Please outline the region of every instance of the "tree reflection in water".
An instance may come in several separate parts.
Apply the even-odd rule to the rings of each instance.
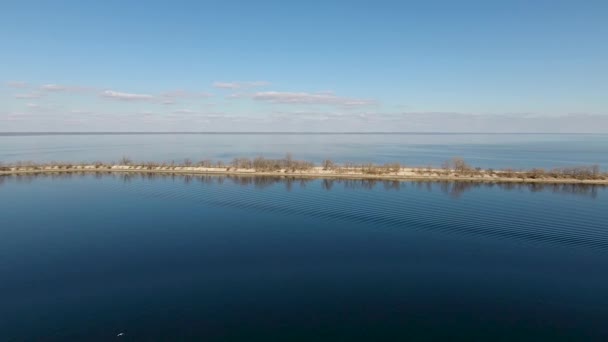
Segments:
[[[597,198],[599,190],[608,188],[606,185],[575,183],[532,183],[453,181],[406,181],[371,179],[349,179],[329,178],[321,179],[292,176],[258,176],[236,175],[190,175],[151,173],[71,172],[73,173],[37,173],[0,176],[0,186],[6,185],[6,180],[10,179],[20,183],[30,183],[38,179],[66,179],[74,177],[92,177],[96,179],[110,178],[119,179],[126,184],[136,180],[145,180],[152,181],[169,179],[174,182],[181,182],[187,185],[200,183],[209,185],[214,184],[222,185],[227,182],[246,187],[252,186],[257,189],[265,189],[282,183],[287,191],[292,191],[295,187],[304,188],[311,184],[318,182],[323,190],[331,191],[341,187],[348,190],[369,190],[404,191],[409,187],[415,187],[420,190],[432,191],[437,189],[454,199],[458,199],[466,192],[482,188],[497,188],[507,191],[519,191],[540,192],[549,191],[553,193],[576,195],[592,198]]]

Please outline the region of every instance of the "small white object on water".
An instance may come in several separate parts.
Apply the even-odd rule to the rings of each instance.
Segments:
[[[124,333],[122,332],[118,334],[117,333],[117,337],[125,336],[124,335]]]

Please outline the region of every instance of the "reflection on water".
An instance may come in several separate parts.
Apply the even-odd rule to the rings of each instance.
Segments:
[[[96,178],[110,177],[116,179],[120,179],[126,183],[138,179],[156,180],[167,179],[183,182],[184,184],[201,183],[209,185],[229,183],[242,186],[252,186],[258,189],[264,189],[268,187],[283,184],[286,190],[290,191],[296,186],[304,188],[309,184],[318,181],[323,190],[330,191],[338,187],[355,190],[368,190],[383,189],[387,191],[396,191],[405,190],[409,187],[415,187],[419,189],[425,189],[430,192],[437,189],[455,199],[460,198],[465,193],[472,190],[484,188],[496,188],[509,191],[548,192],[597,198],[599,189],[608,189],[607,185],[575,183],[570,184],[562,183],[513,183],[461,181],[409,181],[370,179],[325,179],[305,178],[294,176],[275,176],[211,175],[190,175],[143,173],[116,173],[100,172],[92,173],[73,172],[69,173],[38,173],[0,176],[0,187],[9,176],[19,182],[31,182],[39,178],[58,179],[68,179],[74,177],[83,177],[91,174]]]
[[[439,233],[517,241],[527,243],[566,246],[595,250],[608,250],[608,230],[604,229],[603,204],[608,186],[590,184],[502,183],[450,181],[397,181],[373,179],[324,179],[286,176],[220,175],[194,175],[151,173],[110,173],[106,172],[88,173],[74,172],[70,173],[47,173],[5,176],[5,180],[13,180],[15,184],[34,185],[40,182],[55,187],[60,184],[89,187],[101,186],[100,191],[114,196],[125,192],[131,196],[136,196],[131,203],[144,203],[149,199],[159,200],[163,205],[175,206],[185,200],[202,207],[225,208],[282,216],[315,218],[330,222],[364,224],[379,228],[415,229]],[[95,192],[88,190],[89,197]]]

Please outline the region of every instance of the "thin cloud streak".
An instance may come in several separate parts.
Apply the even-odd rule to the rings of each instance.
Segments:
[[[57,84],[45,84],[41,86],[40,85],[39,89],[44,92],[68,92],[72,93],[81,92],[94,92],[102,90],[94,87],[86,86],[69,86]]]
[[[182,98],[208,98],[213,97],[213,94],[204,92],[195,92],[180,90],[174,90],[176,91],[171,91],[165,92],[160,94],[160,97],[171,99]]]
[[[110,90],[107,90],[103,92],[102,91],[101,96],[106,98],[124,101],[149,101],[155,98],[152,95],[144,94],[127,93]]]
[[[18,81],[10,81],[6,83],[6,86],[12,88],[26,88],[29,86],[26,82]]]
[[[328,92],[318,93],[294,92],[283,92],[269,91],[256,93],[251,97],[255,100],[279,104],[296,104],[329,105],[334,105],[350,107],[353,106],[367,106],[376,104],[374,100],[340,97]]]
[[[197,113],[196,111],[189,109],[178,109],[180,110],[175,110],[171,113],[176,114],[192,114]]]
[[[42,97],[44,96],[40,93],[33,92],[31,93],[26,93],[16,94],[15,93],[14,98],[19,99],[37,99]]]
[[[233,93],[226,96],[227,99],[236,99],[247,98],[251,97],[251,95],[240,93]]]
[[[269,86],[271,84],[268,82],[264,81],[242,82],[238,81],[234,81],[232,82],[214,82],[213,85],[214,88],[225,89],[235,90],[238,89],[245,89],[249,88]]]
[[[45,84],[40,87],[41,90],[53,92],[67,91],[68,89],[68,87],[63,86],[56,84]]]

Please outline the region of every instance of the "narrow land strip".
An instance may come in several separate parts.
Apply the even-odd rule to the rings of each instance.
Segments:
[[[121,163],[111,164],[98,163],[90,164],[53,163],[46,164],[18,163],[14,165],[0,166],[0,175],[11,175],[65,173],[138,173],[179,174],[205,174],[249,176],[277,176],[307,178],[357,179],[450,181],[532,183],[587,184],[595,184],[608,185],[608,174],[599,172],[597,166],[547,170],[542,169],[520,170],[498,170],[473,168],[457,158],[447,163],[441,168],[421,168],[403,167],[397,163],[381,165],[367,164],[356,165],[351,163],[340,165],[325,160],[322,167],[309,162],[296,161],[289,158],[275,160],[259,158],[252,161],[247,159],[235,159],[231,164],[204,162],[194,164],[187,160],[182,164],[135,163],[125,159]]]

